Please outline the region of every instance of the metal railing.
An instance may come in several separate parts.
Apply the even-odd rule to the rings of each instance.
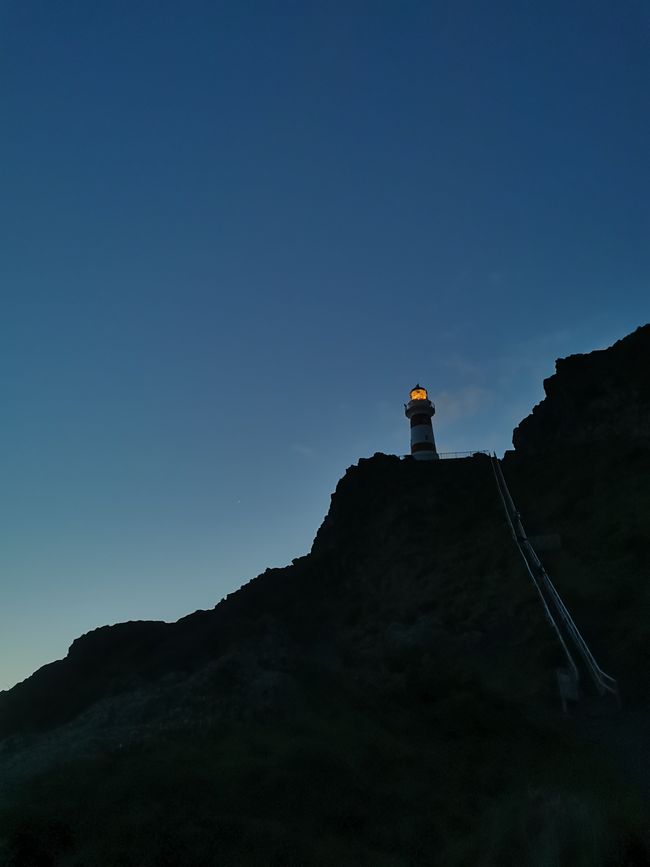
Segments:
[[[511,531],[512,536],[517,546],[533,584],[540,598],[547,620],[554,631],[566,658],[572,677],[577,684],[579,680],[579,672],[575,662],[568,648],[561,631],[548,605],[536,576],[532,570],[524,553],[519,544],[520,532],[524,534],[519,517],[519,513],[514,510],[514,506],[501,472],[495,455],[491,455],[491,461],[497,487]],[[512,512],[509,507],[509,503],[512,507]],[[500,482],[503,478],[503,486]]]
[[[548,575],[527,536],[504,477],[499,461],[493,452],[491,459],[496,483],[511,528],[512,534],[526,565],[528,571],[543,602],[546,613],[558,636],[569,662],[569,666],[577,681],[579,677],[577,668],[555,619],[552,615],[539,582],[541,581],[569,637],[582,658],[600,695],[608,692],[614,695],[620,704],[617,681],[600,668],[559,594]]]
[[[477,454],[482,454],[486,455],[491,456],[491,452],[486,450],[474,450],[472,451],[439,453],[438,455],[439,459],[452,459],[469,457],[473,456]]]
[[[610,692],[618,698],[618,690],[617,681],[611,676],[602,671],[577,627],[559,594],[536,554],[530,542],[527,538],[523,543],[527,550],[554,602],[576,647],[581,654],[600,694]]]
[[[471,457],[478,454],[482,454],[491,457],[492,453],[488,450],[470,450],[472,451],[453,452],[437,453],[437,458],[447,460]],[[414,456],[411,454],[407,454],[405,455],[400,455],[401,459]]]

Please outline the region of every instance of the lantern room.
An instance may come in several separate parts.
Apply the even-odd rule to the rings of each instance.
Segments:
[[[428,400],[428,394],[426,389],[417,384],[410,392],[410,400]]]

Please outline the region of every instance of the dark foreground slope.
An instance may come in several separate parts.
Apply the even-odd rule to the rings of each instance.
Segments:
[[[608,736],[597,740],[577,709],[569,720],[562,717],[553,686],[558,650],[511,541],[486,456],[427,465],[380,455],[350,468],[339,484],[310,555],[259,576],[210,611],[198,612],[174,624],[132,623],[97,630],[74,642],[66,659],[46,667],[0,698],[0,863],[10,865],[412,865],[609,865],[647,865],[647,797],[641,775],[628,772],[633,742],[623,757],[610,746],[624,739],[618,721],[633,712],[642,725],[648,706],[647,608],[650,483],[648,444],[635,434],[614,452],[600,443],[555,442],[553,448],[508,456],[503,466],[530,532],[561,534],[563,547],[543,557],[605,669],[620,679],[625,705],[622,717],[604,717]],[[579,406],[570,425],[580,426]]]

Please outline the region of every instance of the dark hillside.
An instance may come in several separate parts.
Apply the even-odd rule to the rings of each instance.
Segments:
[[[337,487],[328,516],[318,533],[311,553],[285,569],[267,570],[209,611],[200,611],[173,624],[134,622],[96,630],[73,642],[66,659],[47,666],[0,698],[0,726],[5,735],[48,728],[70,720],[98,699],[141,688],[167,675],[185,676],[218,659],[264,645],[264,654],[281,656],[290,668],[306,658],[385,686],[396,666],[404,668],[411,653],[410,677],[428,660],[449,677],[461,658],[463,671],[475,670],[492,683],[502,677],[534,696],[549,690],[548,661],[540,666],[540,659],[552,656],[548,633],[530,585],[523,579],[495,491],[489,460],[481,455],[471,459],[427,464],[379,455],[350,468]],[[531,647],[530,655],[508,659],[524,641]]]
[[[351,467],[341,479],[309,555],[282,569],[267,570],[208,611],[198,611],[173,624],[134,622],[94,630],[73,643],[67,655],[0,696],[0,865],[51,867],[313,865],[539,867],[641,867],[649,865],[648,797],[650,725],[649,586],[650,445],[645,421],[650,334],[647,326],[605,351],[558,362],[558,373],[546,383],[548,397],[515,432],[516,452],[506,454],[502,467],[529,534],[560,536],[561,545],[541,556],[603,668],[619,680],[624,706],[618,715],[609,705],[594,722],[580,703],[561,715],[554,672],[562,657],[510,534],[487,456],[424,463],[378,454]]]

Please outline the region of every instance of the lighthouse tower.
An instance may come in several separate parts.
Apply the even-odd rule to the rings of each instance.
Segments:
[[[435,407],[429,399],[426,389],[417,384],[410,392],[410,400],[405,406],[405,415],[410,420],[411,432],[411,455],[418,460],[433,460],[438,459],[431,420],[435,412]]]

